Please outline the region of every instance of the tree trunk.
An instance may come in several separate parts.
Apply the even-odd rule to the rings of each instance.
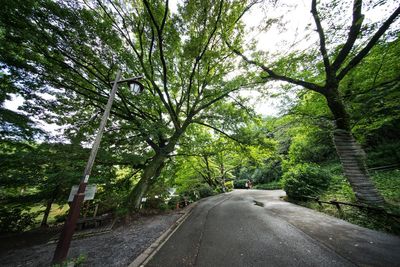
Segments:
[[[140,209],[141,201],[143,196],[147,190],[149,186],[149,180],[146,178],[142,176],[142,177],[136,185],[130,194],[128,198],[129,199],[129,203],[128,204],[131,210],[138,210]]]
[[[191,121],[191,117],[187,117],[189,118],[185,121],[180,129],[176,130],[169,140],[168,144],[157,151],[156,150],[156,154],[148,165],[144,169],[143,174],[140,180],[128,197],[128,205],[131,210],[137,210],[140,208],[141,200],[144,195],[150,186],[155,183],[163,168],[166,160],[170,152],[174,151],[176,145],[180,137],[185,131],[187,127]]]
[[[156,155],[153,159],[151,163],[145,168],[141,178],[129,195],[128,198],[128,204],[131,210],[139,210],[142,198],[148,189],[150,185],[154,183],[160,174],[163,167],[164,167],[164,163],[166,159],[166,156],[160,155]]]
[[[370,205],[379,206],[384,204],[384,200],[375,187],[369,176],[365,163],[365,153],[352,135],[350,127],[350,117],[345,108],[344,104],[339,95],[338,89],[336,88],[328,91],[330,92],[325,95],[330,109],[334,116],[336,125],[336,130],[334,131],[333,140],[339,157],[344,170],[344,173],[352,188],[358,201],[365,204]]]
[[[51,210],[51,207],[54,201],[54,200],[52,197],[51,199],[47,201],[46,208],[44,212],[44,215],[41,223],[41,227],[43,228],[48,226],[47,222],[49,214]]]

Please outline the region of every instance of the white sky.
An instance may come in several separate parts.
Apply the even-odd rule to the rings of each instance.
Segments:
[[[257,42],[257,49],[274,53],[280,51],[280,44],[287,40],[293,39],[293,33],[297,31],[301,31],[312,19],[309,9],[306,5],[304,0],[294,2],[295,3],[288,14],[287,8],[272,6],[269,8],[265,5],[259,4],[252,7],[252,9],[243,16],[243,21],[246,26],[246,30],[247,34],[246,41],[248,43],[254,40]],[[256,112],[266,116],[277,116],[280,111],[279,104],[281,99],[275,98],[271,98],[261,97],[261,93],[254,91],[242,91],[241,94],[247,97],[252,97],[251,102]],[[289,18],[297,18],[295,19],[289,19],[286,24],[287,30],[282,32],[274,25],[266,32],[261,32],[257,29],[267,15],[272,13],[276,16],[285,15]]]

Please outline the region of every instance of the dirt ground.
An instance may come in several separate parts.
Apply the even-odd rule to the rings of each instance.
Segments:
[[[146,216],[142,216],[128,223],[116,227],[110,232],[81,239],[73,240],[70,248],[68,258],[76,258],[83,254],[87,258],[81,266],[127,266],[148,247],[166,230],[172,225],[183,215],[182,211],[174,211],[167,213],[158,215]],[[15,245],[9,240],[9,249],[2,248],[0,255],[0,266],[49,266],[56,246],[56,244],[42,244],[15,249]]]

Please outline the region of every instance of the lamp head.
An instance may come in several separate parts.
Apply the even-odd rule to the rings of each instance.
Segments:
[[[130,81],[132,82],[128,82],[128,85],[132,93],[133,92],[134,94],[138,94],[142,92],[143,90],[144,89],[142,84],[136,81]]]

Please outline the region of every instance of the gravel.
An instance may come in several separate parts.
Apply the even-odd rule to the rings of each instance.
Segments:
[[[81,239],[73,240],[69,252],[69,258],[76,258],[83,254],[87,258],[81,266],[127,266],[171,226],[183,215],[179,210],[165,214],[142,217],[140,217],[134,221],[118,227],[107,233],[102,234]],[[56,244],[42,244],[27,248],[5,251],[0,254],[0,266],[49,266],[55,249]]]

